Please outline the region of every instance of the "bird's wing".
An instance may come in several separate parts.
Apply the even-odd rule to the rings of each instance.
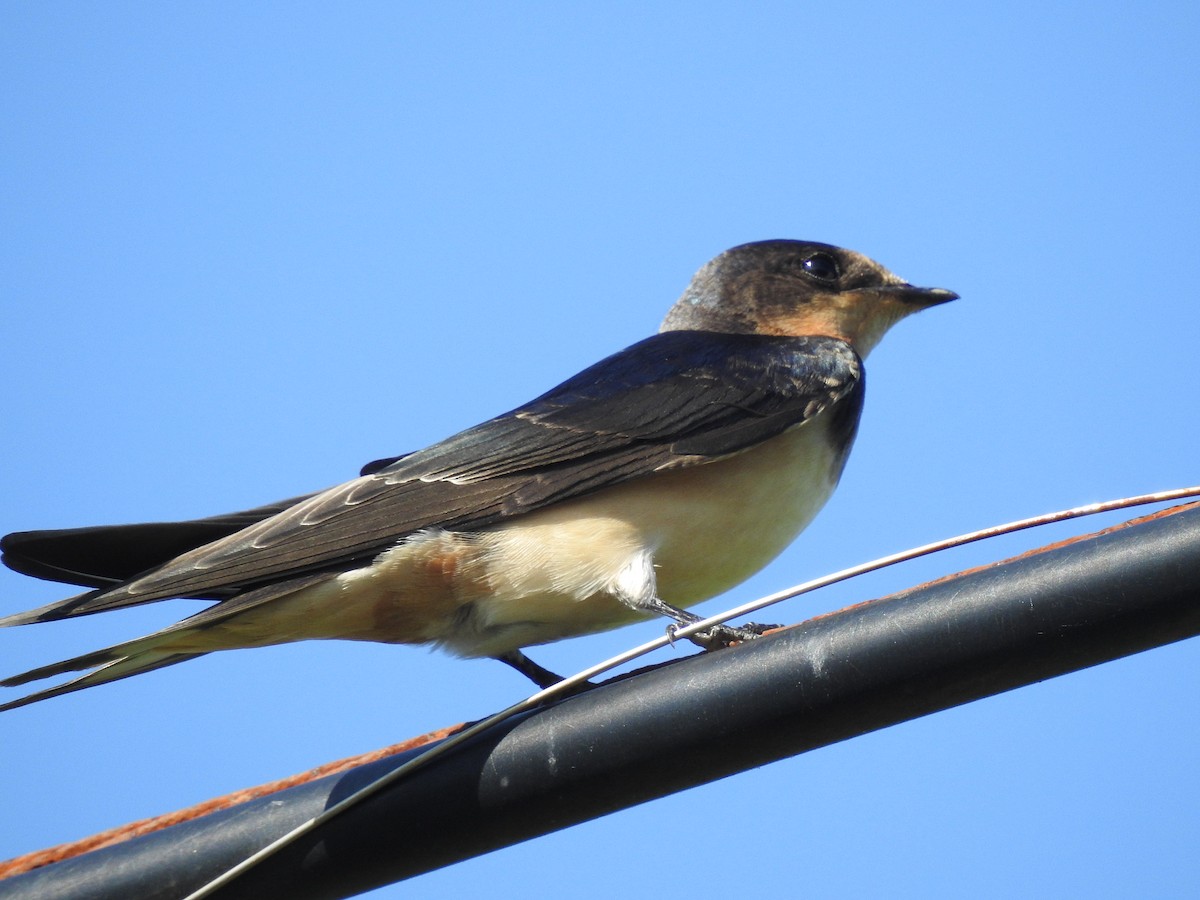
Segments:
[[[670,468],[702,464],[743,450],[804,422],[851,394],[861,383],[861,361],[847,344],[828,337],[783,337],[679,331],[658,334],[605,359],[528,404],[344,484],[319,493],[235,533],[198,548],[117,587],[64,601],[58,615],[44,607],[38,619],[77,615],[171,597],[208,596],[313,572],[361,565],[408,534],[430,527],[472,531],[568,499]]]
[[[16,532],[0,538],[0,562],[18,573],[46,580],[95,588],[114,587],[196,548],[212,543],[300,503],[314,495],[306,494],[245,510],[197,519]],[[360,475],[368,475],[405,457],[401,455],[373,461],[362,467]],[[193,599],[217,599],[219,594]]]
[[[192,549],[211,543],[289,508],[308,498],[312,494],[295,497],[247,510],[193,520],[18,532],[6,535],[0,543],[3,563],[14,571],[41,579],[98,588],[107,588],[121,584]]]

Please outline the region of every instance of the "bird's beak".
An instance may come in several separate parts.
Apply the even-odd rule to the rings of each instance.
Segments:
[[[952,291],[939,288],[924,288],[905,283],[889,285],[877,289],[880,294],[888,295],[916,309],[923,309],[959,299],[959,295]]]

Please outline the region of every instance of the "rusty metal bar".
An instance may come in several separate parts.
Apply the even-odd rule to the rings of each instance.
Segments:
[[[708,781],[975,699],[1200,634],[1200,508],[1194,504],[822,617],[729,650],[690,657],[611,683],[509,722],[342,815],[221,890],[219,898],[339,898],[402,879]],[[178,898],[340,798],[409,758],[412,750],[0,882],[0,898]]]

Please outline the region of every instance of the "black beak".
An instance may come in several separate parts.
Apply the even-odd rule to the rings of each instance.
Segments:
[[[888,285],[878,289],[880,293],[889,294],[906,303],[919,309],[923,309],[959,299],[959,295],[952,291],[939,288],[924,288],[905,283],[904,284]]]

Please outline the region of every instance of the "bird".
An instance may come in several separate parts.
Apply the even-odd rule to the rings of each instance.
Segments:
[[[959,298],[952,290],[914,286],[862,254],[819,242],[779,239],[744,244],[725,251],[701,267],[654,334],[592,365],[542,395],[512,410],[415,452],[372,461],[345,484],[256,508],[197,520],[16,532],[0,540],[5,565],[25,575],[89,588],[76,596],[0,619],[0,627],[44,623],[178,597],[210,602],[205,609],[151,634],[0,680],[8,688],[72,673],[84,674],[0,705],[5,710],[189,660],[211,652],[314,639],[341,639],[435,646],[461,657],[501,659],[544,687],[558,679],[524,655],[525,648],[661,616],[674,627],[700,620],[686,608],[736,586],[769,563],[812,521],[839,482],[858,427],[865,389],[863,360],[892,325],[912,313]],[[763,626],[719,627],[696,638],[704,647],[717,647],[756,637]]]

